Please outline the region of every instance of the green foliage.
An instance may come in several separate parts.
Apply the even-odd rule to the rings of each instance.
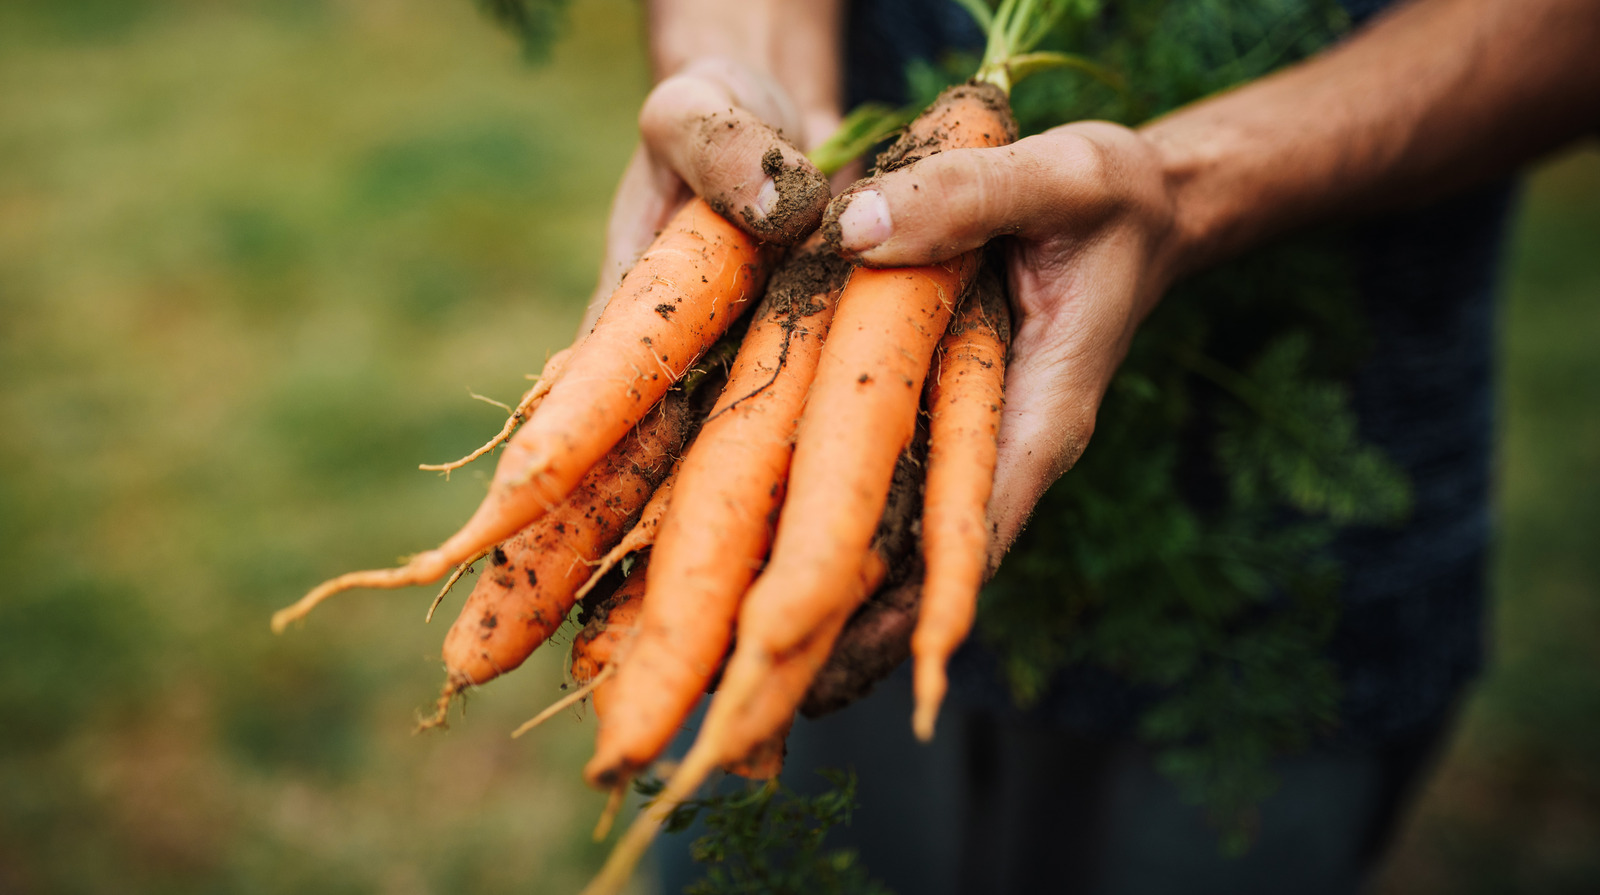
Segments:
[[[1154,697],[1139,732],[1160,750],[1158,765],[1223,826],[1225,848],[1236,852],[1248,843],[1253,807],[1276,787],[1268,761],[1336,725],[1339,685],[1324,649],[1336,623],[1339,575],[1326,550],[1343,525],[1388,523],[1403,518],[1410,501],[1405,479],[1377,450],[1361,442],[1345,382],[1366,344],[1347,261],[1335,234],[1322,234],[1264,250],[1179,286],[1145,324],[1100,411],[1094,440],[1075,470],[1049,491],[985,598],[980,635],[999,650],[1014,694],[1023,705],[1039,700],[1062,669],[1078,663],[1107,669]],[[1344,21],[1336,9],[1275,0],[1202,0],[1173,4],[1135,1],[1112,5],[1104,16],[1064,22],[1046,44],[1086,55],[1123,74],[1127,88],[1069,73],[1043,74],[1018,88],[1014,102],[1025,133],[1084,117],[1135,123],[1305,56],[1338,33]],[[914,72],[912,84],[925,91],[962,60]]]
[[[673,813],[666,827],[671,832],[681,831],[703,816],[709,831],[690,846],[694,860],[706,865],[706,876],[686,889],[687,895],[808,895],[827,892],[836,895],[889,895],[889,890],[869,877],[852,849],[826,849],[825,837],[835,826],[848,825],[856,802],[856,779],[854,773],[825,769],[820,771],[832,788],[814,797],[802,796],[781,786],[776,780],[754,785],[745,792],[688,802]],[[661,782],[643,778],[634,784],[637,791],[651,797],[661,791]]]
[[[483,12],[510,31],[519,41],[527,58],[531,61],[541,61],[546,58],[560,32],[570,0],[475,0]]]

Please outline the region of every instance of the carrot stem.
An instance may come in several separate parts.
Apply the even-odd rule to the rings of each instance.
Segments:
[[[600,842],[607,838],[622,807],[627,786],[620,783],[611,789],[604,809],[597,822],[592,834],[592,841]]]

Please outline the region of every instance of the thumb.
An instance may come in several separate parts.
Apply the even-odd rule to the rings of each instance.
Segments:
[[[939,262],[976,248],[1001,235],[1041,236],[1054,232],[1097,196],[1088,184],[1099,167],[1096,148],[1086,140],[1067,135],[1047,134],[1024,139],[1008,146],[949,150],[931,155],[909,166],[865,180],[830,203],[823,224],[825,237],[840,253],[871,266],[912,266]]]
[[[795,113],[760,86],[744,82],[751,76],[719,60],[704,60],[661,82],[648,97],[639,116],[641,136],[653,155],[667,165],[724,217],[766,243],[790,244],[813,230],[831,193],[826,180],[813,164],[755,109],[782,118],[796,118]]]

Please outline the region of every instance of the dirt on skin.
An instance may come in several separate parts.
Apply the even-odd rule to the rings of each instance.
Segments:
[[[815,229],[831,196],[827,181],[814,167],[785,163],[784,154],[774,146],[762,157],[762,172],[772,178],[778,195],[778,202],[770,214],[759,219],[750,207],[742,209],[741,216],[747,229],[761,241],[786,245],[794,243]]]
[[[773,181],[778,197],[777,203],[768,215],[760,216],[749,204],[736,208],[727,195],[705,196],[705,200],[718,214],[731,222],[738,223],[761,242],[785,246],[794,244],[816,229],[831,195],[827,179],[784,139],[780,132],[757,124],[744,124],[743,127],[760,127],[770,132],[771,145],[761,157],[761,172]],[[734,121],[712,113],[704,118],[699,127],[700,142],[709,147],[726,139],[724,132],[742,126]],[[780,142],[791,146],[793,156],[803,161],[788,164]]]
[[[833,251],[844,255],[838,218],[848,206],[854,193],[873,187],[873,179],[883,174],[899,170],[948,149],[1007,145],[1018,140],[1019,131],[1005,93],[993,85],[979,82],[969,82],[948,88],[920,115],[894,143],[878,156],[871,176],[851,186],[827,207],[820,228],[824,243]],[[989,120],[973,128],[972,122],[962,119],[976,104],[987,111]]]

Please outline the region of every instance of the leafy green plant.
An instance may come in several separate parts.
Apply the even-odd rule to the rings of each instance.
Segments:
[[[848,825],[857,802],[855,773],[823,768],[820,772],[832,787],[817,796],[804,796],[787,789],[775,780],[753,785],[744,792],[701,799],[678,806],[667,826],[669,832],[681,832],[703,816],[708,832],[691,844],[691,855],[706,867],[704,877],[686,889],[686,895],[811,895],[822,892],[837,895],[890,895],[889,890],[869,877],[853,849],[826,847],[825,838],[835,826]],[[664,785],[659,780],[648,778],[636,781],[635,790],[649,797],[658,794]]]

